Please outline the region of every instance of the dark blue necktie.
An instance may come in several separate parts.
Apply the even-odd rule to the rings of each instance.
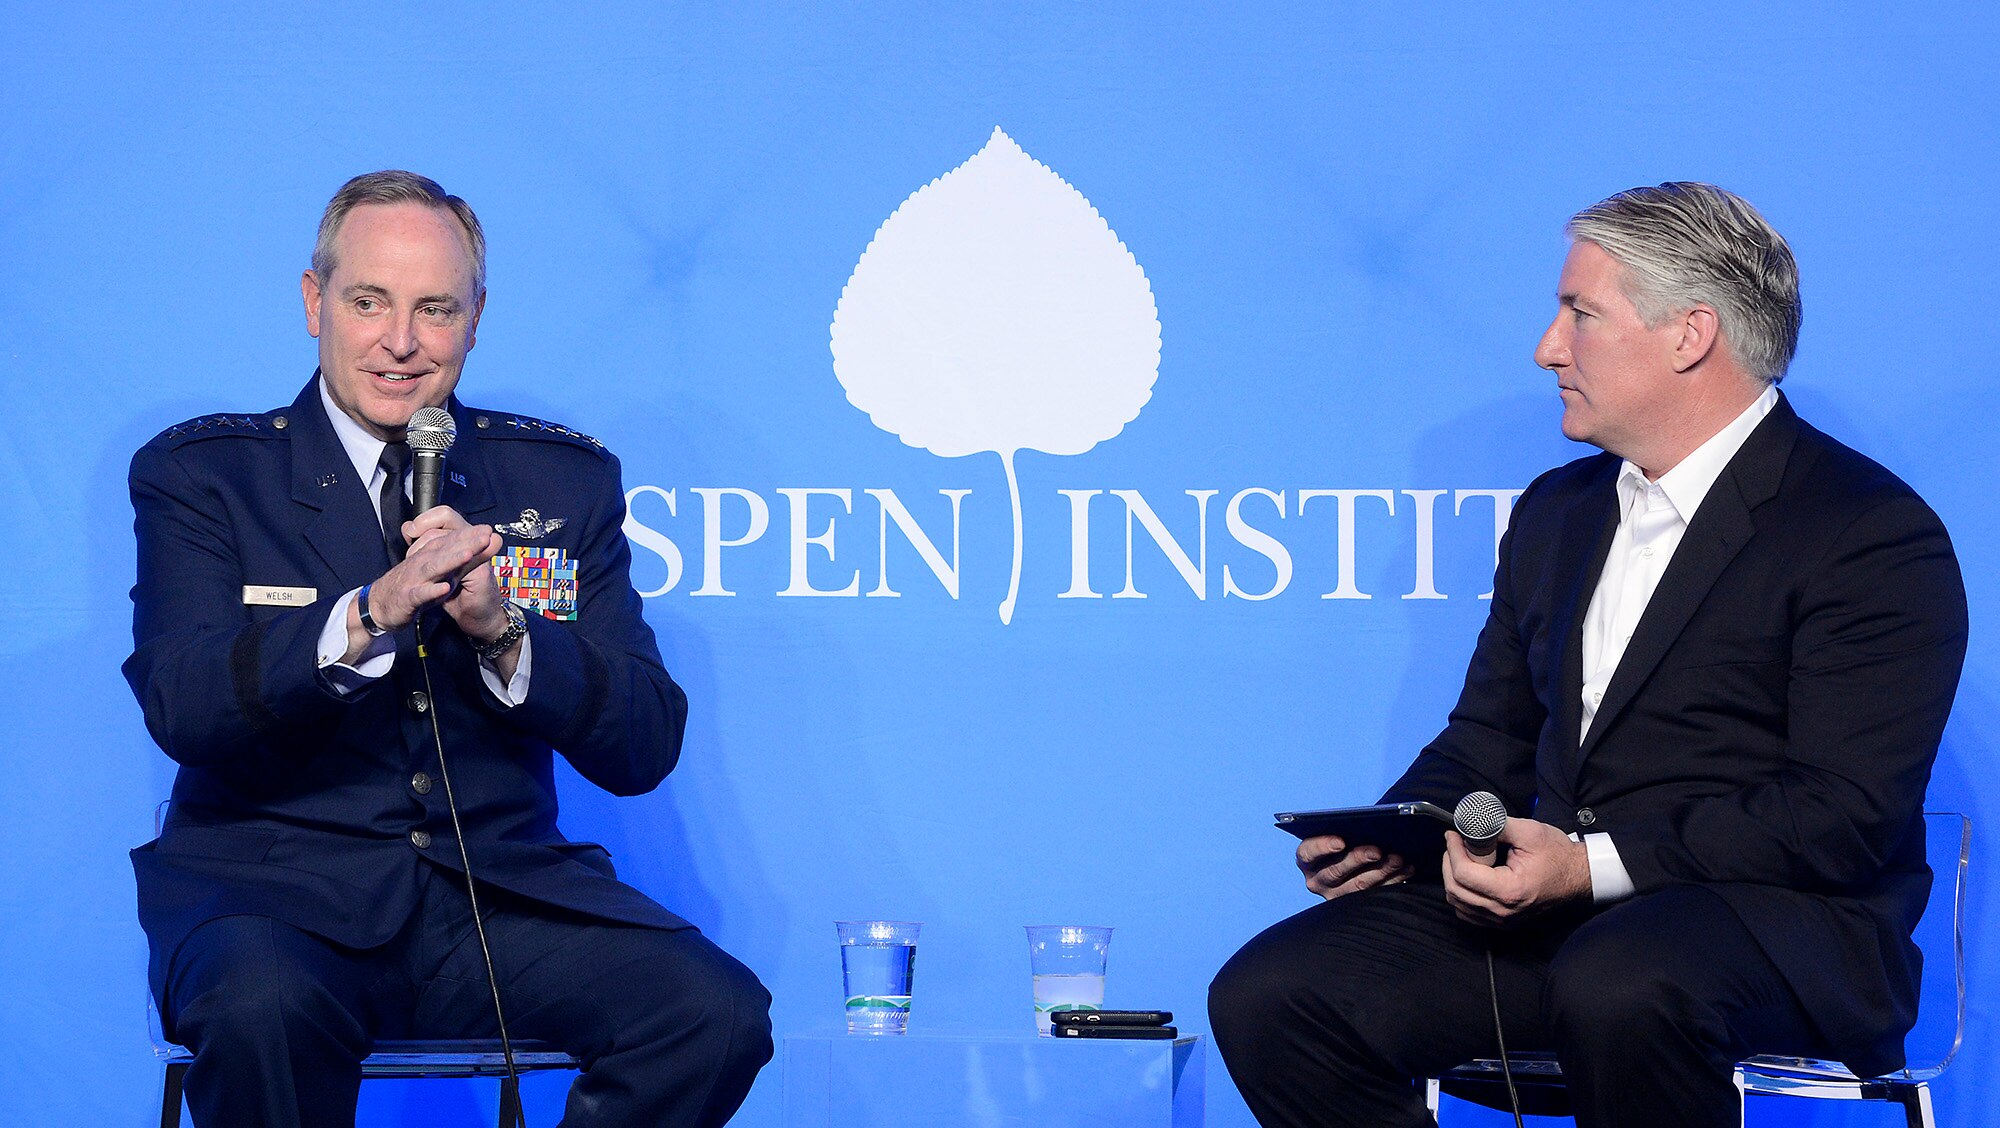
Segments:
[[[410,519],[409,503],[403,487],[405,475],[411,463],[412,452],[406,443],[392,442],[384,446],[378,463],[384,474],[378,497],[384,544],[392,565],[405,559],[406,545],[400,526]]]

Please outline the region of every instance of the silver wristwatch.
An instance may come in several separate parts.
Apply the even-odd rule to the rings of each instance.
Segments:
[[[519,606],[510,601],[503,605],[509,622],[505,631],[490,643],[482,643],[476,640],[470,640],[475,651],[483,661],[494,662],[526,634],[526,616]]]

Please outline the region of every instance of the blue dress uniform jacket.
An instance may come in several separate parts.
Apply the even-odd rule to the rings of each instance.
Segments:
[[[1640,896],[1673,884],[1700,884],[1723,897],[1793,988],[1822,1034],[1858,1075],[1873,1076],[1902,1064],[1902,1035],[1914,1024],[1920,956],[1909,938],[1930,891],[1921,811],[1927,781],[1954,695],[1967,640],[1967,611],[1960,571],[1944,527],[1917,495],[1885,469],[1805,424],[1782,398],[1725,469],[1696,514],[1623,655],[1586,739],[1581,740],[1582,624],[1617,522],[1617,456],[1590,457],[1544,474],[1522,495],[1500,549],[1492,607],[1449,724],[1384,798],[1451,804],[1481,788],[1567,832],[1608,832]]]
[[[207,416],[169,429],[137,452],[130,473],[138,547],[133,654],[123,666],[153,738],[179,766],[167,825],[158,839],[132,852],[156,995],[180,942],[201,923],[230,914],[267,915],[344,945],[367,948],[389,941],[416,907],[421,866],[461,868],[431,726],[440,731],[477,878],[535,901],[603,919],[674,930],[692,926],[618,879],[602,847],[566,840],[558,829],[551,750],[560,750],[583,777],[619,796],[650,791],[676,765],[686,716],[685,696],[666,672],[630,580],[619,463],[593,439],[541,420],[447,404],[459,427],[442,500],[474,523],[506,524],[530,507],[564,524],[536,539],[502,533],[506,546],[562,548],[579,567],[576,620],[527,619],[534,661],[527,700],[510,710],[488,692],[467,639],[437,610],[426,616],[431,684],[427,690],[411,627],[399,632],[393,670],[376,684],[343,699],[317,673],[317,642],[335,601],[390,567],[371,501],[327,419],[314,382],[287,408],[258,415]],[[294,605],[251,603],[245,587],[307,589]]]

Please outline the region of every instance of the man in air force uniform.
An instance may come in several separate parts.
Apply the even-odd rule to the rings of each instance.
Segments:
[[[631,587],[619,464],[597,441],[555,423],[463,405],[453,394],[484,305],[484,237],[469,207],[422,176],[388,171],[351,180],[328,206],[302,293],[321,368],[290,406],[261,414],[208,416],[172,427],[137,452],[130,475],[139,551],[132,655],[124,667],[155,741],[180,765],[162,834],[133,853],[154,989],[167,1033],[195,1051],[187,1097],[200,1125],[351,1125],[362,1057],[378,1037],[495,1037],[496,1021],[447,796],[447,767],[511,1036],[552,1041],[582,1058],[565,1125],[707,1125],[725,1122],[770,1054],[768,996],[752,974],[678,917],[616,878],[606,851],[558,831],[552,750],[607,792],[631,796],[654,789],[678,760],[686,709]],[[411,518],[405,428],[415,410],[443,405],[458,427],[438,508]]]

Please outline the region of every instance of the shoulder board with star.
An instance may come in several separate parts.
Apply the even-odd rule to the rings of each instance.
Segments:
[[[218,413],[196,417],[176,424],[164,430],[151,441],[173,448],[204,439],[229,437],[276,438],[290,423],[282,412],[261,413]]]
[[[603,443],[593,437],[561,424],[514,413],[487,411],[473,411],[472,422],[480,437],[540,440],[565,443],[594,453],[607,459],[611,456]]]

